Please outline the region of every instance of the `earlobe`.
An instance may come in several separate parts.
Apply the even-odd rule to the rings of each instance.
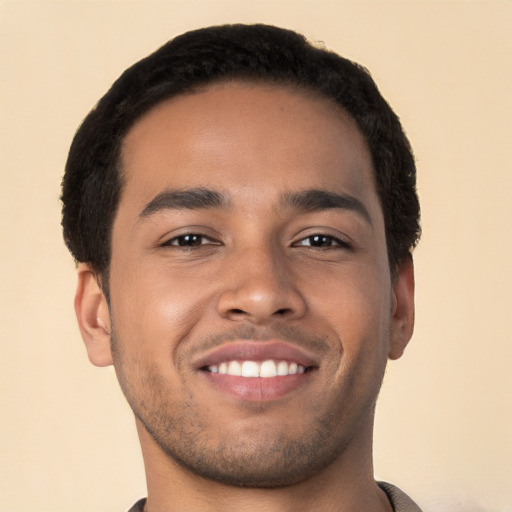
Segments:
[[[88,264],[81,263],[78,268],[78,282],[75,297],[74,305],[77,318],[82,337],[86,346],[89,358],[92,363],[97,366],[107,366],[112,364],[111,343],[111,328],[108,304],[105,296],[98,281],[98,277]]]
[[[397,359],[401,357],[413,333],[414,327],[414,269],[412,257],[407,257],[400,266],[396,277],[393,284],[393,307],[391,323],[389,355],[389,359]]]

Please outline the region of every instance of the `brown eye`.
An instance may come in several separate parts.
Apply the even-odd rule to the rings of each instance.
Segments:
[[[187,247],[195,247],[209,243],[210,241],[205,235],[192,233],[190,234],[186,234],[175,237],[164,244],[168,246]]]
[[[331,247],[334,245],[339,245],[336,240],[336,239],[331,236],[323,235],[312,235],[305,238],[298,243],[302,246],[319,247]]]
[[[308,236],[309,245],[313,246],[314,247],[330,247],[335,244],[335,242],[333,238],[328,236],[322,235],[314,235],[309,237]]]
[[[296,245],[303,247],[323,248],[338,247],[348,247],[348,244],[334,237],[329,235],[320,234],[316,234],[307,237],[299,241]]]

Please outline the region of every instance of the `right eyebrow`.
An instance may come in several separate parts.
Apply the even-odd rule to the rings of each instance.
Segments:
[[[181,210],[185,209],[198,210],[216,208],[222,207],[227,205],[227,198],[221,193],[214,190],[203,188],[191,188],[193,189],[166,190],[158,194],[148,203],[145,206],[139,215],[140,220],[163,210]]]

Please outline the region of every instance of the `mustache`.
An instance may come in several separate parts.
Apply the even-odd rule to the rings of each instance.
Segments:
[[[198,339],[193,344],[189,349],[187,357],[206,352],[226,343],[243,340],[258,341],[278,340],[286,342],[298,348],[314,352],[318,355],[322,355],[329,351],[331,345],[328,340],[328,336],[314,334],[302,328],[289,325],[279,324],[267,327],[259,327],[251,325],[241,325],[231,329],[209,334]]]

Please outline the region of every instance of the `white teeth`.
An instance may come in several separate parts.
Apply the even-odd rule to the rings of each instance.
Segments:
[[[260,369],[260,373],[259,371],[260,376],[265,378],[278,376],[277,375],[277,368],[275,362],[272,360],[267,360],[262,363]]]
[[[285,361],[279,361],[277,365],[277,375],[280,376],[288,375],[288,363]]]
[[[230,361],[227,368],[227,373],[228,375],[237,376],[241,376],[242,374],[242,368],[241,364],[237,361]]]
[[[285,376],[305,373],[306,368],[302,365],[293,362],[268,360],[262,362],[250,361],[238,361],[235,360],[227,362],[223,362],[218,365],[212,365],[207,368],[211,373],[218,373],[224,375],[239,376],[251,378],[257,377],[266,378],[270,378],[278,376]]]
[[[259,364],[253,361],[246,361],[242,363],[241,375],[244,377],[258,377],[260,368],[259,369]]]

